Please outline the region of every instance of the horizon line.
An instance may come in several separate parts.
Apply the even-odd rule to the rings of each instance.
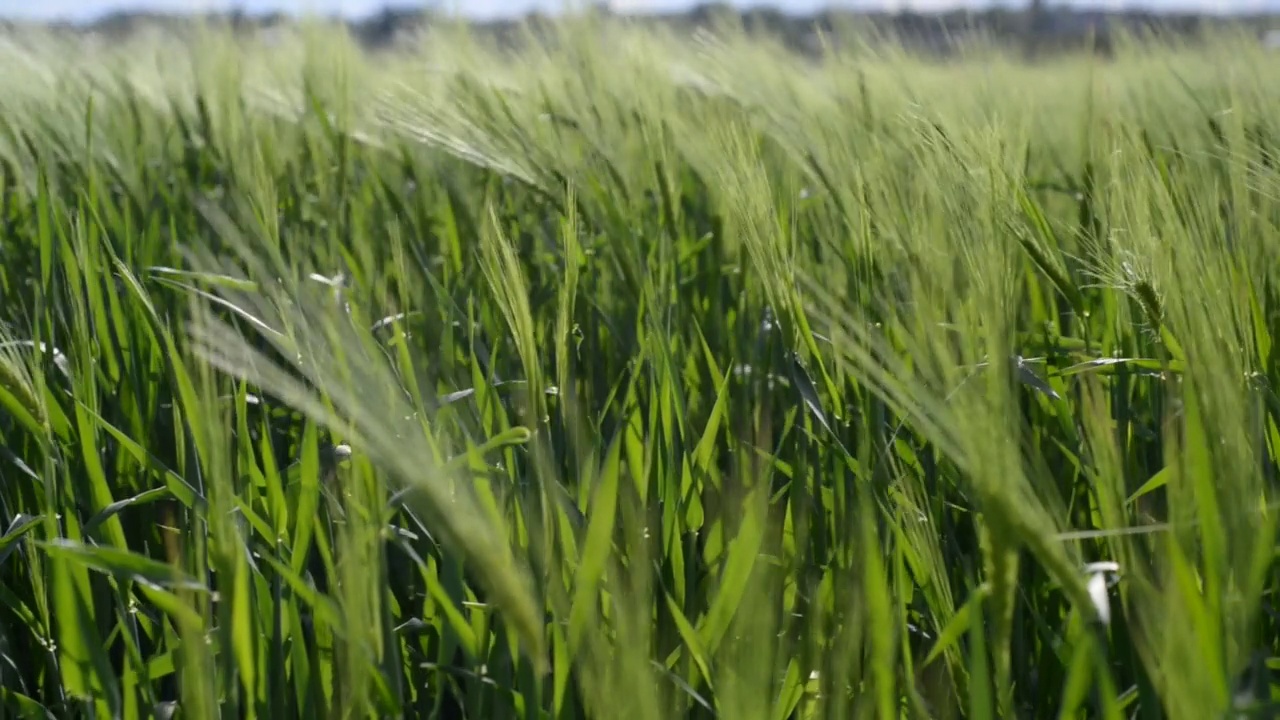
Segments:
[[[831,3],[790,9],[787,2],[742,2],[703,0],[682,3],[680,8],[670,6],[647,8],[636,7],[629,2],[619,3],[604,2],[593,8],[591,3],[562,3],[559,8],[525,7],[505,12],[476,13],[445,8],[443,2],[386,2],[375,8],[351,13],[336,9],[321,11],[292,7],[243,7],[251,2],[240,1],[204,9],[157,7],[114,7],[109,3],[98,11],[72,13],[75,17],[56,12],[42,18],[43,13],[11,13],[0,3],[0,22],[18,21],[46,24],[91,25],[120,16],[159,16],[174,18],[236,15],[252,18],[288,17],[293,18],[317,17],[353,23],[371,21],[389,13],[424,14],[486,22],[527,19],[534,16],[555,16],[599,8],[616,15],[645,18],[678,17],[707,6],[727,6],[737,11],[766,11],[799,18],[812,17],[824,14],[894,14],[939,15],[958,12],[1024,11],[1031,4],[1029,0],[961,0],[940,3],[935,0],[925,0],[916,7],[908,0],[888,0],[881,2]],[[1134,2],[1099,0],[1049,0],[1045,10],[1118,15],[1137,14],[1174,16],[1185,15],[1228,17],[1280,16],[1280,0],[1263,0],[1256,2],[1197,2],[1193,0],[1150,0]]]

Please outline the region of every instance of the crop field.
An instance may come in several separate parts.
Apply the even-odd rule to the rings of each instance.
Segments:
[[[1107,60],[1078,55],[1029,64],[980,47],[945,63],[862,43],[833,43],[822,59],[804,59],[730,30],[688,36],[569,19],[534,41],[500,50],[447,27],[398,52],[368,53],[334,30],[308,24],[271,42],[217,30],[140,36],[114,45],[23,31],[0,42],[0,718],[348,718],[841,720],[845,718],[1264,718],[1280,710],[1280,577],[1276,561],[1280,432],[1280,73],[1253,38],[1223,37],[1189,48],[1129,39]]]

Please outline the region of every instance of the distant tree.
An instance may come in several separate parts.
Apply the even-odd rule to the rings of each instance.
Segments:
[[[1028,57],[1034,57],[1040,45],[1040,41],[1046,30],[1047,12],[1045,0],[1030,0],[1025,21],[1024,40],[1024,54]]]

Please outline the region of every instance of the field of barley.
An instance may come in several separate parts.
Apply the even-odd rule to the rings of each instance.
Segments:
[[[371,55],[337,32],[311,25],[268,43],[219,31],[145,36],[110,45],[23,32],[0,41],[0,718],[345,718],[842,720],[846,718],[1268,718],[1280,708],[1280,577],[1275,559],[1280,495],[1280,72],[1251,38],[1223,37],[1193,48],[1128,40],[1111,60],[1072,55],[1030,65],[981,47],[944,63],[848,40],[809,60],[727,29],[686,38],[583,19],[504,51],[443,28],[412,49]]]

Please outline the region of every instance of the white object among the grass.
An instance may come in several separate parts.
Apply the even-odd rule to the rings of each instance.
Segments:
[[[1110,619],[1110,613],[1108,589],[1110,584],[1108,575],[1118,574],[1120,569],[1119,564],[1111,561],[1103,561],[1091,563],[1085,566],[1085,571],[1088,576],[1087,588],[1100,620],[1105,625],[1109,625]]]

